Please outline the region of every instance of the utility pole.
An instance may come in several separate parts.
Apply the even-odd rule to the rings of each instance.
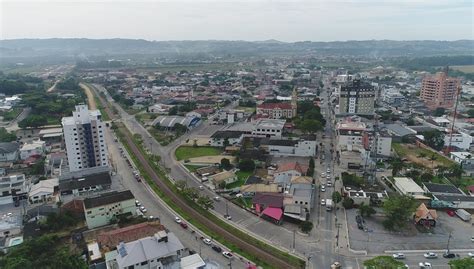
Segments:
[[[296,241],[295,238],[296,234],[296,230],[293,230],[293,249],[295,252],[295,245]]]
[[[450,240],[452,236],[452,232],[450,232],[449,235],[447,245],[447,253],[449,253],[449,248]]]

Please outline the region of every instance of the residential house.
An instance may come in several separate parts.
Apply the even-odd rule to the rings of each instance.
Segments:
[[[179,260],[184,254],[185,248],[177,237],[172,232],[160,231],[153,236],[146,237],[135,241],[124,243],[119,243],[116,250],[105,254],[107,267],[109,269],[146,269],[169,268],[179,268]]]
[[[459,164],[465,169],[467,169],[474,168],[474,159],[471,153],[469,152],[450,152],[450,159],[454,160],[455,162]]]
[[[209,176],[209,179],[213,182],[214,186],[218,186],[224,182],[225,184],[229,184],[234,182],[238,179],[236,175],[233,171],[225,171]]]
[[[10,175],[0,176],[0,205],[8,204],[12,203],[16,200],[20,200],[21,199],[26,198],[27,193],[26,178],[24,174],[14,174]]]
[[[424,203],[421,203],[419,207],[417,209],[413,217],[414,221],[417,225],[421,225],[427,227],[435,227],[436,225],[437,218],[438,218],[436,210],[430,209],[428,209]]]
[[[75,196],[85,195],[105,190],[110,189],[111,183],[111,179],[110,175],[108,171],[101,172],[83,176],[79,175],[74,176],[70,177],[61,178],[59,185],[59,189],[62,195],[69,195],[71,194]]]
[[[109,224],[112,219],[116,218],[121,215],[125,216],[128,215],[136,215],[136,211],[135,198],[131,192],[132,191],[127,190],[127,191],[105,193],[100,195],[96,197],[88,198],[84,199],[84,209],[86,221],[89,229],[91,229]]]
[[[252,199],[253,208],[255,209],[257,213],[260,213],[265,209],[269,207],[278,208],[283,208],[283,194],[279,193],[269,193],[257,192],[253,198]]]
[[[165,229],[163,225],[161,225],[159,221],[150,221],[128,226],[121,228],[102,232],[97,235],[97,242],[100,244],[101,248],[108,249],[113,249],[121,242],[129,242],[137,240],[148,236],[152,236],[156,233]]]
[[[273,172],[274,182],[279,184],[282,186],[287,186],[290,182],[291,178],[295,176],[301,176],[306,174],[309,167],[307,165],[303,165],[297,162],[287,162],[289,163],[284,163],[278,164],[278,169]],[[269,171],[269,175],[270,173],[272,171]]]
[[[225,130],[223,131],[217,131],[213,134],[211,136],[209,142],[210,145],[214,147],[223,147],[231,145],[237,145],[241,143],[243,136],[244,132],[240,131],[233,131]]]
[[[18,143],[14,142],[3,142],[1,143],[0,144],[0,162],[14,162],[18,160],[19,154],[19,147]]]
[[[59,186],[59,182],[58,178],[51,178],[53,179],[42,180],[35,184],[31,186],[29,191],[28,194],[28,199],[30,203],[37,203],[55,200],[54,195]]]
[[[206,176],[213,175],[219,172],[220,172],[220,170],[219,166],[215,165],[211,166],[208,166],[196,169],[195,171],[196,175],[200,176],[201,177]]]
[[[37,140],[30,143],[27,143],[23,144],[19,151],[20,158],[21,160],[25,160],[32,156],[40,156],[44,154],[46,150],[45,143],[45,141]]]
[[[470,185],[472,186],[467,186],[466,188],[468,192],[471,197],[474,197],[474,185]]]

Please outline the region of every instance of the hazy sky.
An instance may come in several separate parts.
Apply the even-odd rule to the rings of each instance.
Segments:
[[[154,40],[204,40],[208,39],[231,40],[260,40],[275,39],[283,41],[301,41],[305,40],[318,41],[383,39],[403,40],[424,39],[445,40],[474,39],[473,20],[473,1],[445,0],[359,0],[265,1],[261,0],[227,1],[204,1],[200,0],[188,1],[113,1],[48,1],[0,0],[0,39],[27,38],[73,37],[98,38],[128,38]]]

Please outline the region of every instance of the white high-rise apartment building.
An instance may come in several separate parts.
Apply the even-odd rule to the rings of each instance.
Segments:
[[[100,166],[108,166],[108,156],[105,139],[105,127],[101,120],[101,114],[99,110],[88,110],[87,105],[77,105],[72,117],[62,117],[62,123],[67,154],[69,166],[71,172],[78,171],[85,168]]]

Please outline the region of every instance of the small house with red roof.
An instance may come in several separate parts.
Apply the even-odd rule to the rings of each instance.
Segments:
[[[273,174],[275,184],[276,183],[277,183],[282,186],[285,186],[289,184],[292,177],[297,177],[306,175],[307,171],[309,167],[306,165],[301,164],[298,162],[286,162],[288,163],[284,163],[278,164],[278,165],[277,171],[276,169]]]

